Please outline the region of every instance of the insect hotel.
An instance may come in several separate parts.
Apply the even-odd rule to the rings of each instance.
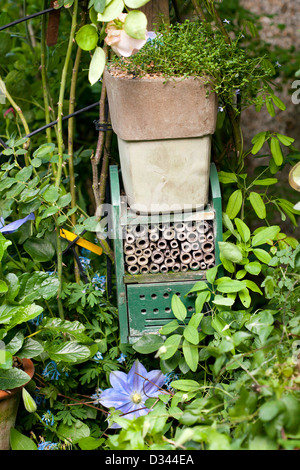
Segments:
[[[222,241],[222,213],[220,189],[216,167],[211,161],[211,139],[216,127],[218,101],[215,93],[207,93],[207,83],[203,77],[166,80],[160,77],[148,78],[129,78],[108,68],[104,75],[107,91],[112,128],[117,136],[120,159],[120,169],[116,166],[110,166],[110,181],[112,208],[112,229],[114,242],[115,264],[121,339],[123,343],[133,343],[143,334],[159,332],[160,327],[174,318],[171,308],[172,295],[178,295],[186,307],[190,317],[195,310],[195,295],[189,292],[197,280],[206,280],[206,270],[219,263],[218,241]]]

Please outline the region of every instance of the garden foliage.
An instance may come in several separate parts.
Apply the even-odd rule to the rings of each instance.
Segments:
[[[100,152],[103,129],[97,133],[93,122],[99,118],[99,110],[95,107],[64,123],[62,117],[82,108],[100,100],[100,113],[103,118],[103,86],[99,78],[88,82],[88,71],[93,74],[96,60],[91,64],[89,50],[98,55],[103,68],[104,24],[123,12],[124,1],[103,2],[92,0],[87,5],[89,15],[79,14],[80,6],[76,0],[59,2],[61,20],[57,45],[46,47],[46,20],[39,18],[0,31],[0,132],[1,142],[0,189],[0,371],[0,390],[24,384],[23,372],[14,373],[14,356],[33,358],[36,374],[26,387],[25,406],[20,407],[16,426],[11,435],[12,449],[83,450],[174,450],[178,449],[241,450],[296,449],[300,447],[300,339],[300,247],[293,231],[298,225],[299,212],[294,207],[295,195],[289,190],[284,171],[296,163],[300,155],[291,137],[264,128],[254,137],[249,148],[244,148],[239,118],[244,106],[255,105],[258,112],[265,106],[272,117],[286,108],[277,96],[272,80],[279,75],[272,50],[258,40],[259,19],[240,7],[238,2],[176,2],[179,8],[170,10],[176,42],[166,26],[129,63],[136,70],[164,65],[167,76],[180,53],[187,60],[186,69],[180,69],[184,61],[176,64],[178,74],[203,71],[214,76],[216,89],[220,96],[217,131],[213,143],[213,156],[218,168],[223,198],[223,240],[220,244],[221,264],[207,271],[207,282],[197,281],[190,293],[196,294],[195,313],[189,318],[181,298],[175,295],[172,300],[173,320],[161,328],[160,333],[143,336],[134,345],[120,344],[114,276],[111,272],[111,247],[103,236],[99,237],[99,218],[95,201],[95,181],[105,195],[108,155],[112,163],[118,162],[115,138],[108,129]],[[132,376],[134,367],[148,375],[144,376],[151,398],[133,389],[135,404],[142,403],[150,412],[130,419],[118,409],[118,399],[101,392],[111,388],[130,395],[128,387],[141,386]],[[59,234],[66,229],[102,248],[102,256],[77,246],[72,246]],[[188,22],[187,40],[175,14],[188,15],[196,4],[206,19],[205,27]],[[0,17],[0,27],[19,18],[21,5],[5,0]],[[41,3],[29,0],[24,16],[40,11]],[[131,33],[141,22],[133,17],[126,30]],[[127,7],[140,8],[146,1],[125,1]],[[53,121],[57,124],[32,135],[33,131]],[[247,161],[257,161],[255,172],[248,171]],[[216,40],[217,47],[205,50],[204,43]],[[290,228],[287,234],[281,229],[281,222]],[[157,387],[148,383],[158,375]],[[285,77],[296,72],[287,68]],[[285,59],[290,51],[280,51]]]

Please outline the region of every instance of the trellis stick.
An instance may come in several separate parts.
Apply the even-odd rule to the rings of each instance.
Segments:
[[[64,64],[62,72],[59,96],[57,124],[58,136],[57,140],[58,150],[58,161],[55,185],[59,187],[61,182],[63,163],[63,152],[64,148],[62,123],[63,109],[63,105],[66,83],[67,73],[71,55],[77,23],[78,0],[75,0],[73,6],[71,30]],[[63,306],[60,298],[62,290],[62,250],[59,226],[56,222],[57,257],[57,269],[59,284],[57,297],[58,303],[59,315],[61,319],[64,319],[64,315]]]

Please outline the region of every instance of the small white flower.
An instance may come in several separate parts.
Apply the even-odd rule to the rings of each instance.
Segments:
[[[224,22],[222,23],[230,24],[230,21],[226,19],[222,21]]]

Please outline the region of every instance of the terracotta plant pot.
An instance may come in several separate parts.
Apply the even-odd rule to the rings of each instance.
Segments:
[[[207,86],[204,78],[177,78],[167,80],[161,77],[149,78],[129,78],[106,70],[104,74],[108,97],[110,114],[113,130],[117,135],[124,188],[130,207],[137,212],[150,213],[190,210],[202,208],[206,205],[208,197],[211,144],[211,135],[215,132],[217,116],[218,102],[216,94],[212,93],[207,96]]]
[[[0,450],[10,450],[10,430],[14,427],[16,419],[21,393],[23,387],[19,387],[8,391],[4,391],[0,390]],[[23,370],[27,373],[29,377],[28,382],[31,380],[34,374],[34,367],[33,362],[29,359],[22,359],[23,366]]]

